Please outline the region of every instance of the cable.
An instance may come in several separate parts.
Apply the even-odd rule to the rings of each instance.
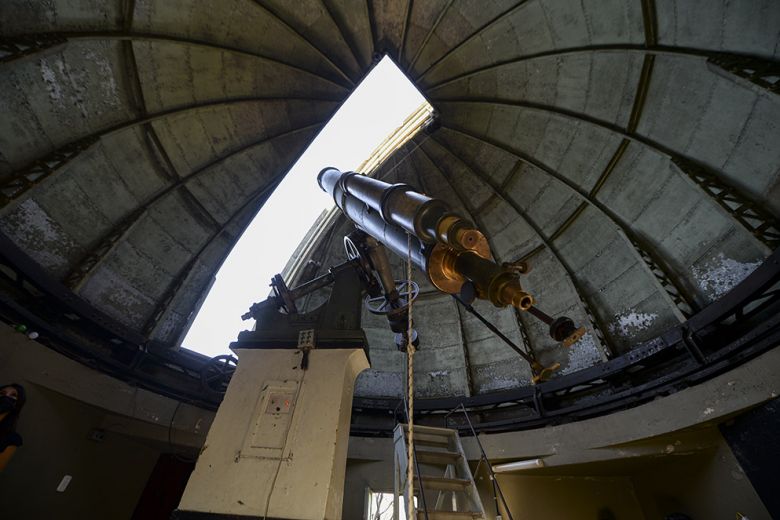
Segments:
[[[413,363],[414,347],[412,343],[412,332],[413,328],[412,315],[413,301],[412,297],[411,238],[411,234],[407,234],[408,255],[407,260],[407,292],[408,296],[407,327],[407,377],[408,399],[408,443],[407,480],[409,488],[408,496],[407,515],[409,520],[416,517],[414,509],[414,489],[413,485],[414,463],[413,419],[414,405],[414,384]]]
[[[470,313],[483,323],[487,328],[493,332],[530,364],[534,364],[535,360],[531,355],[527,353],[513,342],[506,336],[501,331],[485,318],[470,305],[462,301],[458,295],[452,293],[452,297],[458,302]]]
[[[307,370],[301,370],[301,377],[294,401],[295,405],[287,432],[285,438],[283,446],[270,488],[268,494],[263,515],[263,520],[267,519],[270,503],[278,477],[284,457],[285,450],[292,430],[295,412],[298,407],[298,403],[302,395],[303,385]]]

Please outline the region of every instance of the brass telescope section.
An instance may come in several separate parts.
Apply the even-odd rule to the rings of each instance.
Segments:
[[[448,214],[441,218],[437,224],[437,231],[436,235],[438,242],[460,250],[469,250],[474,251],[482,257],[487,259],[491,259],[491,253],[486,239],[482,233],[469,222],[454,214]]]
[[[428,259],[427,273],[432,283],[441,291],[452,294],[460,292],[463,285],[468,281],[474,284],[477,298],[489,300],[497,307],[511,305],[521,310],[527,310],[536,302],[531,294],[523,290],[516,272],[510,269],[498,265],[489,258],[481,255],[479,250],[457,250],[438,242],[434,247]]]

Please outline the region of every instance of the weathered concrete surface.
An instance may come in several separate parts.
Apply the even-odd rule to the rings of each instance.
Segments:
[[[0,351],[0,363],[2,380],[43,388],[100,410],[105,419],[103,423],[94,423],[91,427],[165,444],[172,438],[178,447],[198,449],[203,443],[214,416],[214,412],[172,399],[129,384],[63,356],[17,332],[4,324],[0,329],[3,347]],[[21,434],[41,426],[34,422],[22,422]]]

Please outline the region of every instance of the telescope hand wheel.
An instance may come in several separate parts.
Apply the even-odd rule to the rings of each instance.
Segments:
[[[367,308],[372,314],[381,315],[386,315],[396,310],[408,307],[410,301],[415,300],[419,293],[419,287],[417,283],[404,280],[395,280],[395,289],[398,293],[399,297],[394,306],[385,296],[371,297],[366,297],[365,304]],[[409,291],[409,285],[411,282],[411,295]]]
[[[237,365],[238,360],[233,355],[220,355],[210,359],[201,369],[201,383],[204,389],[220,394],[224,394],[227,388],[228,384]]]

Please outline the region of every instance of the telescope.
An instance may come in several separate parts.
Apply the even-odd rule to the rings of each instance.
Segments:
[[[366,293],[364,304],[370,313],[386,316],[398,350],[419,347],[419,335],[410,325],[409,315],[410,307],[419,294],[419,285],[410,280],[395,280],[386,249],[409,261],[425,274],[435,288],[452,296],[522,357],[531,367],[534,383],[544,379],[560,366],[556,363],[544,368],[532,353],[520,348],[471,306],[476,299],[487,300],[497,307],[512,307],[530,314],[548,325],[551,338],[567,347],[579,340],[586,330],[564,316],[553,318],[535,306],[535,298],[521,286],[520,275],[528,272],[528,266],[521,262],[499,264],[494,260],[486,237],[475,225],[452,210],[444,201],[426,196],[405,184],[391,184],[357,173],[325,168],[318,174],[318,183],[323,190],[332,196],[337,206],[357,228],[343,238],[347,259],[344,263],[329,267],[326,274],[305,281],[296,287],[288,288],[281,275],[274,276],[271,282],[274,296],[252,305],[243,318],[256,320],[255,330],[242,332],[231,346],[237,348],[261,348],[300,347],[303,354],[301,368],[307,368],[312,331],[316,331],[319,348],[362,347],[367,353],[365,336],[360,326],[361,294]],[[327,303],[306,313],[298,309],[296,300],[330,285],[334,285]]]
[[[523,289],[519,277],[529,269],[525,264],[499,264],[494,261],[487,239],[475,225],[452,210],[444,201],[426,196],[405,184],[391,184],[354,172],[344,172],[328,167],[319,172],[318,181],[321,188],[331,196],[342,213],[371,239],[371,249],[384,292],[385,308],[399,309],[398,291],[405,283],[393,281],[383,250],[378,249],[383,245],[402,258],[410,257],[411,262],[425,274],[433,286],[442,292],[450,294],[466,305],[470,305],[475,299],[487,300],[497,307],[511,307],[527,312],[548,325],[550,337],[568,347],[580,339],[584,333],[584,328],[575,326],[572,320],[564,316],[554,319],[536,307],[533,295]],[[406,292],[401,299],[410,300],[416,295]],[[400,303],[408,305],[408,300]]]

